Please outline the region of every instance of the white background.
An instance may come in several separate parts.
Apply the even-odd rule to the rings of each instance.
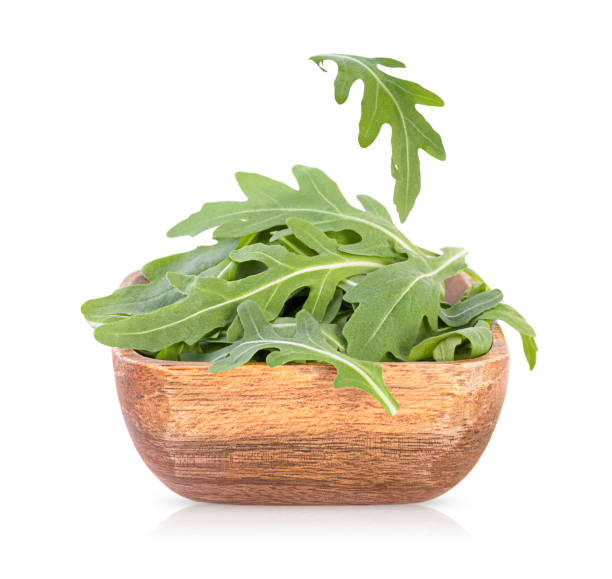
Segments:
[[[2,541],[4,577],[315,577],[511,577],[610,577],[610,296],[610,144],[612,99],[610,21],[607,2],[333,1],[286,2],[18,1],[0,3],[0,170],[2,258],[2,419]],[[470,263],[522,311],[538,331],[540,354],[537,370],[529,374],[517,338],[508,330],[513,359],[507,400],[490,445],[471,475],[445,496],[419,506],[324,508],[276,508],[197,505],[172,494],[147,470],[131,444],[116,399],[109,351],[94,341],[78,310],[82,300],[109,293],[126,274],[152,258],[193,247],[192,239],[165,239],[165,230],[209,200],[241,197],[232,175],[237,170],[255,171],[292,183],[291,165],[299,163],[323,168],[349,197],[365,192],[390,205],[392,193],[388,126],[371,149],[361,150],[356,143],[361,85],[341,108],[332,100],[333,71],[323,75],[307,57],[322,52],[342,52],[402,59],[408,67],[398,73],[442,95],[447,106],[423,111],[444,140],[449,160],[443,163],[422,155],[423,191],[403,229],[413,241],[433,249],[450,244],[468,248]]]

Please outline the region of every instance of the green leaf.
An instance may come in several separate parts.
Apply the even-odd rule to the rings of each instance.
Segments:
[[[481,313],[478,317],[478,319],[485,320],[500,320],[507,323],[520,333],[532,337],[536,336],[535,330],[531,327],[520,313],[510,306],[506,304],[499,304],[495,307],[487,310]]]
[[[241,279],[230,281],[171,273],[166,274],[168,281],[175,287],[187,293],[184,299],[154,312],[134,316],[98,327],[93,335],[103,344],[120,347],[156,351],[180,341],[192,344],[212,330],[227,326],[235,316],[237,306],[246,299],[256,302],[271,320],[278,316],[288,298],[301,288],[308,288],[310,292],[303,307],[321,321],[338,286],[344,279],[383,267],[385,260],[379,258],[347,255],[338,251],[336,242],[308,223],[297,220],[287,220],[294,235],[319,253],[314,256],[303,256],[287,251],[284,247],[257,243],[233,252],[230,257],[236,262],[259,261],[267,266],[266,271]]]
[[[194,353],[201,354],[202,350],[199,343],[189,345],[183,342],[179,342],[161,350],[156,354],[155,359],[181,361],[186,353]]]
[[[469,349],[470,355],[469,357],[474,358],[484,355],[490,350],[492,343],[492,335],[488,322],[480,321],[473,327],[451,330],[423,340],[411,349],[408,357],[408,361],[418,361],[427,360],[433,358],[437,361],[448,360],[455,360],[455,349],[462,344],[466,344]]]
[[[486,292],[490,289],[487,284],[481,281],[475,281],[470,288],[467,294],[467,298],[470,298],[478,294]],[[466,269],[465,271],[467,272],[470,270]]]
[[[535,340],[536,334],[534,329],[530,326],[522,315],[509,305],[505,304],[498,304],[498,305],[481,313],[478,317],[478,319],[491,321],[496,320],[502,321],[509,324],[513,328],[520,333],[523,345],[524,354],[532,371],[536,363],[537,353],[538,348]]]
[[[254,173],[237,173],[237,180],[248,200],[243,202],[231,201],[205,203],[200,210],[170,229],[168,236],[196,235],[213,227],[218,227],[214,234],[216,239],[237,237],[271,228],[285,226],[287,218],[298,218],[309,222],[323,231],[337,231],[351,230],[360,235],[361,241],[341,246],[342,252],[362,255],[395,256],[397,251],[401,253],[419,252],[395,226],[384,208],[373,199],[363,195],[358,198],[367,211],[359,210],[348,203],[338,188],[337,184],[320,170],[299,165],[292,168],[299,186],[297,191],[282,183]],[[278,233],[276,237],[286,233]]]
[[[173,272],[195,275],[215,276],[222,275],[224,268],[231,264],[230,260],[225,261],[221,268],[214,268],[224,261],[239,242],[235,239],[226,239],[213,246],[201,246],[189,252],[169,256],[152,261],[142,267],[142,273],[151,282],[147,284],[134,285],[119,289],[108,296],[87,301],[82,306],[81,310],[86,319],[92,322],[103,322],[121,316],[151,312],[182,299],[183,295],[166,280],[166,273]]]
[[[329,345],[316,320],[306,311],[300,311],[295,319],[296,327],[295,332],[290,336],[281,333],[268,323],[265,316],[257,304],[246,300],[237,309],[245,333],[242,339],[218,351],[209,372],[226,371],[246,363],[260,350],[275,350],[268,355],[266,361],[272,367],[296,361],[313,361],[331,364],[336,367],[338,373],[334,382],[334,388],[351,387],[358,388],[370,394],[380,402],[389,415],[394,415],[400,407],[384,385],[381,368],[377,363],[360,361],[336,351]],[[190,358],[197,359],[197,355]]]
[[[434,329],[438,327],[438,315],[443,294],[443,281],[465,268],[465,251],[457,248],[444,248],[440,257],[411,257],[404,261],[390,265],[369,274],[345,295],[345,301],[359,304],[354,314],[348,321],[343,332],[348,344],[347,353],[360,359],[381,360],[387,352],[402,360],[406,359],[410,350],[422,333],[424,320]]]
[[[453,334],[443,339],[437,344],[433,350],[432,356],[435,361],[450,361],[455,360],[455,355],[456,349],[463,343],[463,338],[461,335]]]
[[[470,293],[467,298],[446,309],[441,309],[439,315],[440,319],[448,326],[453,327],[458,327],[465,326],[471,320],[483,312],[499,304],[503,298],[502,291],[495,289],[490,291]]]
[[[521,334],[522,341],[524,353],[529,365],[530,371],[534,368],[536,363],[538,347],[533,337],[525,334]]]
[[[392,148],[391,173],[396,182],[394,194],[394,199],[401,222],[405,220],[413,206],[421,186],[418,150],[422,149],[437,159],[445,160],[445,152],[440,136],[416,109],[415,105],[443,106],[443,102],[438,96],[415,83],[392,76],[379,69],[379,65],[385,66],[404,67],[404,63],[386,58],[367,58],[353,55],[331,54],[323,54],[310,58],[324,71],[323,62],[329,60],[335,62],[338,68],[335,84],[335,99],[340,105],[348,99],[350,90],[355,81],[362,80],[364,85],[358,141],[361,147],[367,147],[375,141],[383,124],[390,124],[392,132],[391,143]]]
[[[343,324],[342,325],[341,321],[332,323],[320,322],[320,327],[321,331],[331,346],[340,351],[345,351],[346,347],[346,342],[342,334],[342,328]],[[239,331],[231,340],[226,331],[217,331],[204,337],[201,344],[228,344],[237,341],[242,337],[243,333],[242,325],[238,323],[239,327]],[[295,331],[296,325],[295,317],[277,317],[271,324],[274,329],[280,334],[284,336],[292,336]],[[237,321],[240,322],[237,316],[232,324]],[[173,348],[177,345],[173,345],[168,348]]]
[[[343,291],[339,286],[329,304],[326,312],[322,319],[323,322],[332,322],[336,318],[342,307],[344,295]]]
[[[336,350],[345,351],[346,347],[346,343],[342,335],[340,326],[336,323],[319,323],[319,327],[322,333],[330,345]],[[296,318],[286,317],[279,317],[271,323],[271,326],[281,335],[285,337],[291,337],[295,332],[297,321],[296,323]]]

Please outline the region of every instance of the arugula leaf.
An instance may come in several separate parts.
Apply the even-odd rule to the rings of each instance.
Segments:
[[[416,109],[415,105],[443,106],[443,101],[438,96],[415,83],[392,76],[379,69],[379,65],[398,68],[406,67],[402,62],[386,58],[367,58],[353,55],[333,54],[323,54],[310,58],[324,71],[323,62],[329,60],[335,62],[338,68],[335,84],[335,99],[340,105],[347,100],[352,86],[356,80],[361,79],[364,85],[358,141],[361,147],[366,148],[375,141],[383,124],[390,124],[392,131],[391,145],[392,149],[391,171],[395,182],[394,200],[401,221],[404,221],[412,208],[420,190],[420,166],[418,152],[420,148],[439,160],[444,160],[446,155],[440,136]]]
[[[490,350],[492,343],[492,334],[488,323],[484,321],[478,321],[474,327],[456,329],[427,338],[416,345],[411,349],[408,357],[408,361],[418,361],[427,360],[432,358],[437,361],[453,360],[456,359],[455,352],[458,346],[464,343],[468,346],[469,353],[466,357],[475,358],[485,354]]]
[[[520,333],[532,337],[536,336],[534,329],[530,326],[522,315],[512,307],[506,304],[498,304],[498,305],[483,312],[478,317],[478,319],[485,320],[500,320],[507,323]]]
[[[436,257],[411,257],[404,261],[390,265],[368,274],[361,282],[347,292],[344,299],[349,302],[360,303],[342,331],[348,342],[347,353],[360,359],[379,360],[388,352],[404,361],[422,332],[425,319],[431,328],[437,328],[444,280],[465,268],[464,256],[467,252],[458,248],[444,248],[441,255]]]
[[[316,361],[334,365],[338,372],[334,384],[334,388],[351,387],[359,388],[370,394],[380,402],[387,413],[392,416],[397,412],[399,406],[384,384],[382,374],[382,369],[377,363],[360,361],[334,350],[327,341],[315,319],[305,310],[300,311],[295,319],[296,329],[291,337],[279,332],[269,323],[258,305],[251,301],[244,301],[237,309],[245,333],[242,339],[216,352],[213,358],[214,364],[209,368],[209,372],[217,372],[229,370],[248,362],[257,351],[271,349],[276,350],[267,355],[266,362],[272,367],[296,361]],[[190,359],[198,359],[198,355],[190,355]]]
[[[216,226],[215,239],[232,238],[276,227],[284,227],[288,218],[297,218],[308,221],[323,231],[338,232],[344,230],[353,230],[362,238],[358,242],[342,245],[341,250],[346,253],[392,257],[399,253],[419,253],[418,249],[395,227],[387,211],[376,200],[364,195],[357,196],[366,211],[359,210],[348,203],[335,182],[319,169],[297,165],[292,168],[299,186],[297,191],[282,183],[254,173],[237,173],[236,177],[239,185],[247,197],[247,201],[229,201],[205,203],[201,209],[169,230],[168,237],[187,235],[193,236]],[[286,234],[285,230],[278,233],[276,237]]]
[[[183,342],[179,342],[159,351],[155,357],[162,360],[173,360],[178,361],[182,360],[187,353],[203,353],[199,343],[189,345]]]
[[[453,333],[439,342],[432,351],[432,356],[435,361],[451,361],[456,359],[456,350],[463,342],[463,336]]]
[[[341,309],[342,309],[344,294],[343,290],[339,287],[338,287],[332,299],[329,304],[325,314],[322,319],[323,322],[333,322],[338,315]]]
[[[238,243],[238,239],[226,239],[213,246],[200,246],[191,251],[158,259],[143,265],[141,272],[151,282],[147,284],[134,285],[118,289],[109,296],[90,300],[84,303],[80,308],[87,321],[101,323],[121,316],[151,312],[175,302],[184,297],[166,280],[166,273],[171,272],[208,276],[222,276],[233,263],[226,259]],[[223,261],[222,267],[216,267]]]
[[[166,350],[172,353],[178,352],[180,354],[184,352],[190,354],[194,352],[202,353],[202,346],[217,344],[229,344],[238,340],[243,336],[242,324],[239,324],[240,331],[234,336],[230,337],[227,331],[217,331],[212,333],[201,339],[201,341],[192,346],[189,346],[183,342],[169,346]],[[346,343],[342,335],[340,322],[320,322],[319,324],[321,331],[331,346],[340,351],[345,351],[346,347]],[[295,331],[296,325],[295,317],[277,317],[270,325],[280,334],[285,337],[289,337],[293,335]],[[188,359],[184,357],[182,358],[162,358],[165,359]],[[233,323],[237,320],[239,323],[239,318],[237,316]],[[161,351],[157,357],[161,359]]]
[[[474,281],[469,289],[466,297],[469,298],[473,297],[478,294],[489,291],[490,289],[486,283],[482,281]],[[465,271],[469,271],[467,268]]]
[[[319,322],[319,328],[329,344],[335,349],[344,352],[346,348],[346,343],[342,335],[341,327],[336,323],[329,323]],[[295,318],[287,317],[279,317],[271,323],[271,326],[281,335],[285,337],[291,337],[295,331],[297,323]]]
[[[232,252],[231,257],[235,262],[258,261],[268,266],[265,271],[242,279],[231,281],[172,273],[167,274],[168,281],[177,289],[186,294],[184,299],[150,313],[141,314],[100,326],[95,330],[94,337],[104,344],[119,347],[157,351],[181,340],[191,345],[208,332],[228,325],[235,316],[237,305],[250,298],[263,308],[270,320],[278,316],[288,298],[301,288],[309,288],[309,295],[303,307],[318,319],[322,319],[339,283],[345,279],[384,266],[385,260],[373,257],[353,256],[339,252],[336,242],[307,222],[289,219],[288,224],[296,237],[318,253],[314,256],[303,256],[289,252],[284,247],[257,243]]]
[[[536,363],[537,355],[538,348],[534,338],[532,336],[521,334],[522,343],[525,356],[529,365],[530,371],[534,368]]]
[[[469,294],[467,298],[458,302],[449,308],[440,310],[439,315],[440,319],[448,326],[453,327],[460,327],[466,325],[474,318],[483,312],[499,304],[503,300],[503,295],[501,291],[497,289],[481,292],[478,287],[474,292]]]
[[[538,349],[535,340],[536,334],[533,328],[530,326],[522,315],[509,305],[501,303],[496,306],[481,313],[477,319],[490,321],[493,320],[499,320],[509,324],[513,328],[520,333],[522,341],[524,353],[530,368],[532,371],[536,363]]]

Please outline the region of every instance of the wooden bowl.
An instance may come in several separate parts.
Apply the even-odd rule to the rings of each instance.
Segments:
[[[369,395],[357,389],[333,389],[334,368],[321,363],[293,364],[270,369],[265,363],[250,363],[227,372],[209,374],[207,363],[162,361],[144,357],[132,350],[112,349],[118,394],[126,424],[138,452],[155,475],[172,490],[185,497],[199,501],[245,504],[290,504],[295,505],[408,503],[429,500],[449,490],[467,475],[482,454],[492,434],[504,401],[509,369],[509,356],[502,330],[494,324],[492,349],[484,356],[473,360],[446,362],[382,363],[385,382],[401,407],[393,418]],[[123,284],[147,282],[138,273],[130,275]]]

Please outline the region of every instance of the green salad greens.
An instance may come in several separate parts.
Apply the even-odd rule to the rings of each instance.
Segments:
[[[210,372],[226,371],[253,360],[265,360],[270,366],[307,361],[329,363],[338,369],[334,387],[357,387],[374,396],[391,416],[399,406],[384,384],[380,362],[453,361],[486,355],[492,344],[491,322],[499,319],[519,331],[530,369],[536,364],[535,332],[518,312],[503,302],[502,291],[490,288],[465,262],[466,250],[447,246],[436,253],[415,245],[396,227],[386,208],[370,196],[357,196],[361,208],[349,204],[334,181],[319,169],[297,165],[293,169],[298,189],[255,173],[237,173],[237,181],[247,201],[211,202],[169,230],[168,236],[194,236],[212,228],[216,244],[155,260],[143,266],[141,272],[150,283],[121,288],[108,296],[88,301],[81,307],[84,317],[95,327],[94,338],[109,346],[133,349],[157,359],[208,362]],[[401,62],[387,58],[370,58],[325,53],[311,59],[323,69],[324,60],[336,62],[335,96],[338,103],[345,102],[356,79],[364,84],[358,143],[365,148],[375,141],[383,123],[391,125],[391,171],[395,181],[394,201],[401,221],[405,220],[420,190],[419,148],[442,160],[446,156],[440,137],[414,106],[419,105],[443,106],[442,99],[419,85],[387,74],[378,67],[404,67]],[[445,303],[445,281],[462,272],[469,273],[473,282],[456,304]]]

